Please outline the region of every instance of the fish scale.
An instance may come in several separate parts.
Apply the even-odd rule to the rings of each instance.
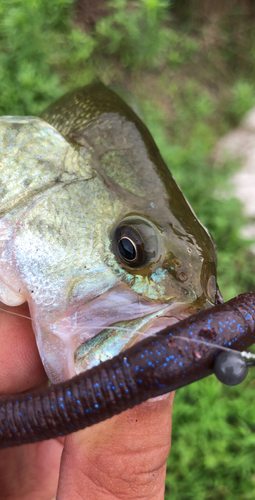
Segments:
[[[98,83],[78,89],[64,96],[50,106],[40,117],[0,117],[0,192],[2,196],[0,226],[0,299],[10,306],[28,302],[39,352],[51,383],[59,383],[97,365],[105,356],[112,357],[143,337],[148,336],[189,316],[190,310],[198,311],[216,304],[216,251],[211,236],[198,220],[164,162],[148,129],[130,107],[113,91]],[[131,245],[135,262],[125,257],[125,245]],[[119,325],[129,325],[130,335],[123,332]],[[142,324],[142,332],[137,334],[136,324]]]

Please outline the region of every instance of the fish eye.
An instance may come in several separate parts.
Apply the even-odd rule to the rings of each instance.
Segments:
[[[136,220],[134,221],[124,221],[117,229],[115,235],[115,244],[118,256],[122,262],[132,268],[144,266],[153,259],[154,261],[157,254],[157,240],[155,232],[151,225],[142,220]]]
[[[144,261],[144,244],[141,236],[136,228],[131,226],[122,226],[118,231],[118,238],[117,245],[119,254],[122,259],[128,264],[132,267],[143,265]]]

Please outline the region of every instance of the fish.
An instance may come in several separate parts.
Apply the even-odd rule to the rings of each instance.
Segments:
[[[70,92],[51,105],[38,117],[2,116],[0,122],[0,300],[11,307],[28,302],[39,352],[49,380],[54,384],[62,382],[111,358],[148,336],[183,319],[191,314],[217,304],[217,271],[216,248],[211,236],[196,216],[165,163],[147,127],[122,98],[101,83],[95,83]]]
[[[151,398],[157,397],[201,379],[213,373],[228,385],[235,385],[243,381],[248,371],[248,364],[238,352],[255,343],[255,292],[248,292],[226,302],[199,312],[175,324],[160,331],[154,336],[148,337],[134,345],[122,353],[62,383],[53,385],[38,392],[28,392],[0,400],[0,449],[41,441],[66,435],[103,421]],[[224,352],[224,361],[219,360]]]

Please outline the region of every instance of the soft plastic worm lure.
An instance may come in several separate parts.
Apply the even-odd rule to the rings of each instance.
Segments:
[[[147,338],[115,357],[67,381],[36,393],[32,392],[1,400],[0,409],[0,448],[10,447],[44,440],[68,434],[107,419],[151,398],[169,392],[205,377],[213,373],[215,361],[223,346],[240,352],[255,342],[255,293],[251,292],[239,296],[225,303],[195,314],[173,326],[160,331],[156,336]],[[216,371],[221,371],[224,363],[220,362]],[[231,383],[231,366],[228,375]],[[223,379],[224,383],[224,370],[223,366]],[[192,338],[197,340],[190,342]]]

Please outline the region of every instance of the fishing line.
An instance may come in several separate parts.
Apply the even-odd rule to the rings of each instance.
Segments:
[[[33,321],[32,318],[22,314],[16,313],[12,311],[10,311],[0,307],[0,311],[4,311],[6,313],[21,317],[28,319],[32,322]]]
[[[174,338],[184,340],[188,342],[195,343],[199,346],[199,344],[201,344],[210,347],[216,348],[223,351],[231,353],[235,353],[240,354],[244,357],[248,359],[254,359],[255,361],[255,354],[248,352],[244,351],[240,351],[216,344],[206,341],[202,340],[199,338],[194,336],[191,338],[179,335],[180,334],[171,334]],[[138,330],[134,330],[130,328],[126,327],[116,327],[112,326],[114,327],[104,327],[103,330],[118,330],[127,331],[128,333],[137,334],[144,338],[146,338],[149,336],[147,334]],[[98,329],[98,327],[88,327],[87,330],[91,329]],[[178,326],[178,321],[177,323],[176,323],[170,326]],[[155,332],[154,336],[158,335]]]
[[[254,366],[255,366],[255,354],[244,351],[240,352],[234,349],[231,349],[227,347],[209,342],[196,337],[187,337],[177,334],[172,334],[169,332],[173,338],[179,339],[188,342],[197,343],[197,346],[202,345],[220,350],[222,352],[216,358],[214,366],[214,373],[219,380],[223,383],[230,386],[239,384],[245,379],[248,373],[248,368]],[[102,331],[105,330],[114,331],[118,330],[126,332],[129,334],[138,335],[143,338],[149,337],[147,334],[138,330],[127,327],[116,326],[104,327],[102,325]],[[31,317],[11,311],[5,309],[0,307],[0,310],[13,315],[33,321]],[[98,330],[98,327],[88,326],[87,325],[86,330]],[[177,321],[174,325],[178,325]]]
[[[255,359],[255,354],[248,352],[244,351],[240,351],[216,344],[206,341],[200,339],[196,337],[190,338],[177,334],[173,334],[173,336],[182,340],[195,343],[204,345],[222,350],[230,353],[234,352],[240,354],[244,357],[248,359]],[[105,330],[118,330],[125,331],[130,334],[138,334],[144,338],[148,337],[147,334],[138,330],[127,327],[117,327],[111,326],[113,327],[102,327],[102,331]],[[0,307],[0,311],[30,320],[32,322],[33,322],[32,318],[28,316],[11,311],[5,309]],[[86,326],[86,330],[98,329],[98,327]],[[170,326],[177,326],[178,322],[177,323]],[[155,335],[156,337],[156,332]]]

